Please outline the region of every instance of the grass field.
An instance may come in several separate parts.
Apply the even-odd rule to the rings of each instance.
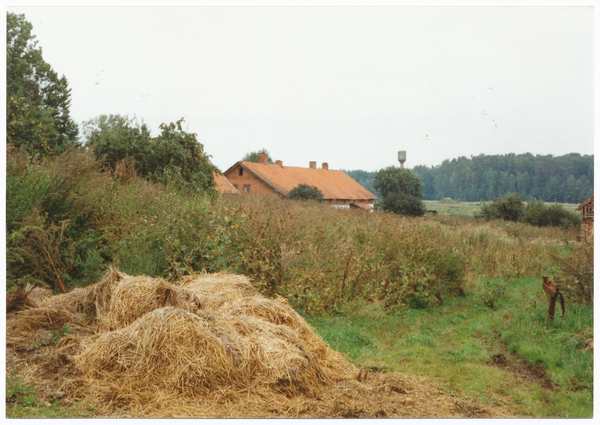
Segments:
[[[523,417],[537,417],[588,418],[593,416],[593,354],[585,345],[593,331],[593,310],[589,307],[568,306],[563,320],[558,313],[554,323],[547,320],[548,303],[539,278],[526,277],[482,282],[481,288],[465,296],[445,300],[443,305],[423,310],[407,309],[391,315],[374,306],[356,306],[331,317],[308,317],[309,321],[329,344],[355,363],[373,370],[399,371],[439,378],[439,389],[483,404],[508,403],[516,415]],[[493,309],[489,307],[490,293],[485,287],[502,288],[502,295],[497,298]]]
[[[449,199],[439,201],[437,200],[427,200],[423,201],[425,205],[425,209],[429,211],[435,211],[451,216],[465,218],[470,218],[475,217],[477,213],[480,210],[481,202],[462,202]],[[566,209],[574,211],[578,206],[578,204],[562,204]],[[552,203],[545,203],[551,206]]]

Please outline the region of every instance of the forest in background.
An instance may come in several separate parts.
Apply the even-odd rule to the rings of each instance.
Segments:
[[[510,153],[505,155],[479,155],[471,158],[461,157],[444,161],[439,165],[430,167],[421,164],[411,169],[422,178],[424,185],[424,200],[441,200],[445,198],[468,202],[489,201],[503,194],[516,192],[524,199],[534,198],[547,202],[581,203],[593,195],[594,167],[594,155],[581,155],[577,153],[571,153],[563,156],[523,154]],[[376,173],[359,170],[344,171],[373,194],[380,196],[372,187],[373,180]]]

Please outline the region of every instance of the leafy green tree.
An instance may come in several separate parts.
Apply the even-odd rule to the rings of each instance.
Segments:
[[[424,199],[442,199],[446,197],[464,201],[490,201],[501,194],[506,193],[517,192],[524,198],[534,198],[546,201],[579,203],[593,195],[593,155],[582,155],[574,153],[561,156],[522,154],[509,153],[505,155],[481,155],[469,158],[463,157],[443,161],[441,165],[433,167],[419,166],[412,168],[424,181]]]
[[[270,164],[274,164],[274,162],[269,153],[265,148],[252,152],[246,154],[242,159],[242,161],[255,162],[259,162],[259,155],[267,155],[267,163]]]
[[[399,214],[412,217],[418,217],[424,215],[425,211],[424,205],[421,200],[413,196],[403,193],[392,193],[384,197],[382,201],[381,206],[384,211],[390,211]]]
[[[497,197],[490,203],[483,203],[481,209],[481,213],[485,219],[489,220],[498,219],[509,221],[519,221],[523,215],[525,207],[524,206],[521,197],[516,193],[511,193]]]
[[[391,166],[378,171],[374,178],[373,186],[379,193],[382,197],[382,208],[386,211],[391,211],[395,213],[410,216],[420,216],[424,214],[425,209],[422,201],[423,197],[423,184],[421,178],[415,173],[408,169]]]
[[[289,192],[288,197],[289,199],[302,200],[315,200],[321,202],[323,201],[323,194],[317,187],[304,184],[300,184]]]
[[[114,171],[118,161],[125,160],[134,164],[138,172],[143,176],[149,176],[153,170],[152,158],[153,154],[150,142],[151,134],[145,123],[138,123],[136,119],[118,115],[101,115],[88,121],[83,124],[83,132],[86,145],[93,146],[97,157],[102,157],[110,170]]]
[[[42,57],[42,51],[31,32],[33,27],[22,15],[7,13],[7,119],[7,143],[16,147],[24,147],[30,155],[40,154],[41,158],[58,155],[77,142],[78,127],[70,117],[70,91],[67,80],[64,76],[60,77]]]
[[[86,144],[93,148],[97,157],[105,160],[109,169],[115,170],[118,161],[126,161],[133,164],[141,177],[156,183],[173,184],[186,188],[193,188],[202,192],[214,192],[215,184],[212,172],[216,169],[210,162],[204,151],[203,145],[197,141],[196,134],[183,131],[181,125],[183,119],[167,125],[161,124],[161,136],[152,138],[146,125],[137,123],[134,119],[117,115],[103,115],[85,123],[84,130],[86,137]]]

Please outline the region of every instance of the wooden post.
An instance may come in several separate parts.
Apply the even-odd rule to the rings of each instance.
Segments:
[[[559,293],[559,287],[552,282],[547,276],[543,276],[543,289],[550,297],[550,303],[549,307],[548,316],[549,320],[554,321],[554,316],[556,303],[556,299]],[[563,311],[563,317],[564,315],[564,300],[562,305]]]

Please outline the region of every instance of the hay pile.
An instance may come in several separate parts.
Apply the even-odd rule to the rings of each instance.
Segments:
[[[21,356],[21,363],[14,359],[14,367],[28,368],[31,377],[50,383],[70,400],[84,399],[97,407],[102,416],[147,417],[353,417],[424,416],[409,407],[415,405],[414,398],[406,397],[409,392],[417,394],[415,383],[402,374],[371,374],[368,378],[320,339],[301,316],[288,305],[285,299],[268,299],[258,294],[247,278],[224,273],[188,276],[177,284],[145,276],[130,276],[112,269],[101,281],[94,285],[57,296],[38,293],[20,304],[23,309],[7,315],[7,345],[12,359]],[[36,348],[35,343],[50,330],[57,330],[68,323],[75,332],[60,339],[58,343]],[[430,417],[464,416],[464,405],[451,404],[449,408],[424,415]],[[480,415],[489,416],[489,412],[481,410]],[[426,391],[422,397],[432,399]]]

